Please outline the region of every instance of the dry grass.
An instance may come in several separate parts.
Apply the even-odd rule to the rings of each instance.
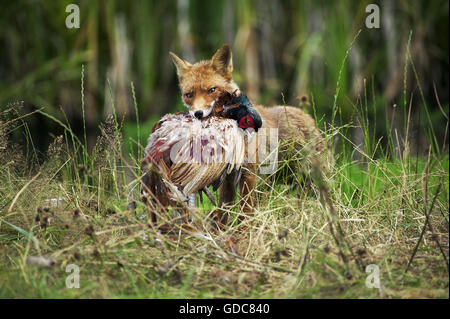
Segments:
[[[15,297],[56,298],[63,297],[210,298],[214,297],[293,298],[448,298],[449,290],[448,263],[443,257],[448,258],[449,178],[448,155],[419,158],[405,157],[396,160],[374,159],[364,154],[362,163],[345,160],[335,153],[336,163],[322,176],[312,163],[311,183],[303,183],[300,167],[305,167],[305,153],[292,156],[290,166],[295,173],[293,187],[275,178],[260,178],[256,192],[256,214],[239,225],[237,207],[230,211],[233,221],[227,231],[216,231],[207,219],[212,208],[206,198],[193,215],[196,232],[188,232],[179,228],[172,234],[162,235],[149,225],[144,203],[136,202],[136,208],[130,205],[131,197],[137,197],[137,161],[126,160],[120,152],[120,141],[114,121],[104,125],[94,152],[86,159],[69,134],[55,140],[48,152],[48,159],[41,165],[23,171],[23,161],[12,162],[2,155],[0,165],[0,297]],[[366,288],[365,265],[376,264],[380,267],[381,289]],[[68,289],[65,284],[67,264],[77,264],[80,268],[80,289]],[[56,264],[47,268],[26,263],[28,256],[43,256],[55,259]],[[18,155],[7,141],[8,129],[1,124],[0,146]],[[427,218],[434,232],[427,226],[419,243]],[[47,200],[61,198],[57,203]]]

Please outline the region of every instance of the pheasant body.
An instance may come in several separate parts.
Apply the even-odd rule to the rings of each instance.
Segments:
[[[181,200],[186,201],[189,196],[211,185],[225,174],[229,174],[234,170],[238,170],[245,164],[246,136],[251,134],[239,128],[237,122],[233,120],[214,116],[199,120],[189,114],[180,112],[175,114],[167,114],[155,125],[153,132],[149,137],[147,146],[144,152],[144,170],[149,172],[156,167],[161,180],[159,185],[167,191],[170,200]]]

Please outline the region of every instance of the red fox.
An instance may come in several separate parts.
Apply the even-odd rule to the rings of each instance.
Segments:
[[[200,61],[194,64],[187,62],[171,52],[169,52],[176,67],[183,101],[191,115],[201,119],[210,115],[213,110],[215,101],[220,97],[221,92],[239,92],[239,87],[233,80],[232,74],[233,70],[232,53],[230,46],[226,44],[216,51],[211,60]],[[264,107],[257,104],[255,107],[262,117],[262,128],[277,128],[280,141],[292,139],[296,141],[303,141],[314,138],[314,144],[317,151],[323,151],[324,143],[312,117],[301,109],[297,107],[287,106]],[[252,192],[255,187],[255,164],[248,164],[241,177],[240,182],[241,205],[244,213],[251,214],[253,210],[253,200]],[[228,176],[221,186],[219,206],[224,208],[234,202],[235,196],[234,176]],[[220,226],[226,224],[228,214],[223,210],[215,211],[215,216]]]

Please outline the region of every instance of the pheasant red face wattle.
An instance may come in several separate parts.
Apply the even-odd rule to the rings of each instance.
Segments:
[[[239,127],[243,129],[252,128],[253,128],[254,130],[255,126],[253,118],[249,115],[247,115],[243,117],[239,120]]]

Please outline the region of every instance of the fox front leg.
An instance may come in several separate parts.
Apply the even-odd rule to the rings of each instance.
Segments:
[[[227,176],[220,187],[219,207],[214,213],[214,217],[219,227],[222,228],[226,225],[228,218],[228,214],[227,210],[231,208],[234,203],[236,195],[235,174],[237,174],[236,171],[231,174]]]

